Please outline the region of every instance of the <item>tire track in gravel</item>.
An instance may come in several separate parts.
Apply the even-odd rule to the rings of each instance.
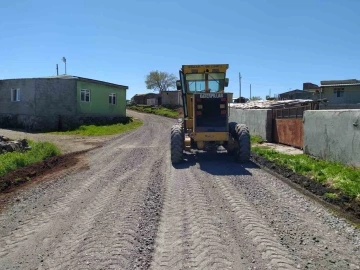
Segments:
[[[93,268],[96,263],[95,259],[100,260],[100,264],[110,268],[125,265],[124,269],[131,269],[137,262],[142,268],[152,260],[152,248],[162,207],[164,174],[163,168],[169,163],[164,158],[168,150],[163,143],[169,141],[167,132],[162,132],[171,120],[162,121],[160,117],[144,116],[148,121],[139,129],[122,138],[114,139],[102,147],[91,151],[87,154],[89,169],[75,174],[61,177],[57,184],[47,185],[53,190],[45,192],[39,189],[40,194],[34,194],[30,205],[19,208],[18,213],[11,214],[10,208],[7,215],[11,220],[3,219],[9,233],[1,233],[2,239],[0,265],[16,268],[20,266],[41,269],[69,267],[70,269],[87,268]],[[36,201],[40,201],[45,204],[37,210]],[[60,244],[61,239],[65,241],[65,245]],[[22,224],[16,224],[21,218]],[[143,230],[148,233],[145,237]],[[147,250],[145,255],[142,250]]]
[[[229,241],[216,224],[216,218],[210,214],[212,214],[204,194],[196,179],[188,176],[186,179],[187,184],[189,188],[189,198],[192,203],[193,209],[189,208],[189,224],[191,224],[188,231],[191,231],[191,237],[194,244],[194,254],[192,267],[199,269],[208,269],[211,265],[211,268],[215,267],[215,269],[230,269],[234,260],[233,255],[229,251]]]
[[[245,177],[242,181],[238,181],[237,177],[233,176],[230,179],[236,189],[243,194],[247,201],[252,203],[267,222],[281,238],[281,243],[285,246],[295,255],[302,258],[306,263],[307,269],[346,269],[360,265],[359,253],[360,251],[360,233],[354,228],[330,214],[320,205],[309,200],[303,195],[290,187],[285,183],[268,174],[264,178],[264,172],[259,169],[251,168],[248,170],[252,173],[252,177]],[[333,225],[338,225],[342,224],[342,230],[336,230]],[[268,207],[270,201],[275,203],[274,207]]]
[[[218,224],[221,222],[213,211],[212,206],[206,198],[204,192],[197,182],[187,170],[177,170],[171,166],[170,171],[170,176],[166,181],[166,187],[163,210],[155,247],[154,259],[151,265],[151,269],[183,269],[187,268],[202,269],[237,269],[249,269],[245,266],[246,262],[240,258],[241,251],[237,248],[236,244],[229,234]]]
[[[241,165],[235,163],[229,158],[216,155],[216,159],[199,157],[199,161],[191,170],[195,178],[201,182],[205,190],[209,190],[211,198],[224,197],[216,203],[219,206],[223,205],[223,209],[228,208],[240,213],[244,209],[244,214],[250,211],[255,217],[260,219],[261,223],[280,246],[286,251],[285,256],[294,262],[293,267],[304,269],[360,269],[359,249],[359,235],[358,230],[335,217],[320,205],[312,201],[277,178],[261,170],[251,163]],[[238,222],[239,217],[235,219],[238,224],[238,242],[244,245],[251,243],[252,239],[245,230],[246,222],[250,222],[252,218]],[[259,268],[264,270],[270,257],[262,261],[266,264]],[[240,207],[236,209],[236,198],[241,201]],[[253,250],[257,247],[255,241],[253,248],[249,245],[248,250]],[[264,253],[266,246],[258,249]],[[228,219],[231,224],[232,215],[228,215]],[[238,194],[238,199],[233,194]],[[262,258],[259,254],[256,258]],[[251,258],[251,254],[247,256]]]
[[[70,191],[65,196],[45,211],[36,214],[22,220],[22,223],[18,225],[16,233],[10,232],[1,239],[3,243],[0,248],[0,258],[4,257],[21,245],[33,235],[40,231],[42,231],[51,226],[53,218],[62,213],[66,213],[73,207],[73,203],[94,185],[96,185],[99,180],[98,174],[105,176],[109,170],[113,167],[115,163],[120,163],[129,164],[128,167],[132,167],[131,157],[140,155],[134,162],[141,163],[144,159],[145,155],[140,153],[145,149],[136,148],[139,144],[144,144],[144,139],[148,144],[149,138],[145,131],[139,131],[139,140],[135,140],[135,143],[131,144],[135,147],[132,149],[117,149],[122,152],[115,161],[114,158],[114,152],[110,149],[114,149],[114,145],[110,144],[105,151],[95,151],[91,158],[95,161],[102,160],[102,163],[93,162],[92,169],[83,173],[71,176],[73,181],[78,181],[82,184],[75,190]],[[117,147],[121,147],[121,144],[114,142]],[[93,175],[93,171],[98,173]],[[104,160],[106,165],[103,165]]]
[[[162,188],[161,180],[153,195],[151,191],[158,180],[160,164],[164,162],[163,158],[157,160],[146,162],[137,170],[142,173],[131,175],[127,174],[120,177],[121,183],[116,182],[114,186],[102,191],[90,207],[82,215],[77,223],[73,225],[73,232],[60,242],[50,261],[45,269],[96,269],[107,269],[111,268],[132,269],[135,262],[135,258],[139,258],[143,261],[142,266],[151,259],[152,243],[148,241],[156,231],[157,223],[153,216],[152,199],[156,201]],[[145,255],[145,259],[135,256],[141,248],[142,251],[146,245],[147,250],[139,253],[143,255],[150,251],[150,254]],[[155,209],[157,212],[161,211],[161,201],[159,203]],[[96,223],[96,228],[91,227]],[[150,213],[143,213],[149,211],[150,209]]]
[[[92,185],[99,181],[99,174],[105,177],[110,169],[116,165],[119,161],[131,158],[135,152],[139,153],[139,150],[133,150],[127,155],[121,156],[120,160],[114,160],[101,169],[98,174],[90,175],[81,184],[77,189],[72,191],[50,207],[44,212],[39,213],[35,216],[31,216],[24,220],[18,227],[15,233],[11,232],[7,235],[2,237],[1,242],[3,243],[0,248],[0,258],[1,258],[9,254],[9,252],[14,252],[19,247],[21,248],[25,241],[30,240],[30,237],[39,232],[41,232],[49,228],[54,223],[52,222],[57,216],[67,214],[73,206],[74,202],[80,198],[86,191],[90,189]],[[120,171],[125,171],[134,167],[133,163],[128,163],[127,166],[116,168]],[[85,175],[79,175],[77,176],[83,178]],[[142,160],[136,160],[136,162],[141,161]]]
[[[75,223],[69,228],[70,233],[60,240],[59,244],[50,258],[45,260],[46,269],[75,269],[78,261],[79,261],[79,267],[90,264],[86,262],[87,257],[85,258],[78,257],[77,249],[83,242],[86,238],[94,224],[97,217],[114,198],[114,196],[118,194],[118,189],[124,189],[129,182],[134,179],[130,177],[133,173],[134,169],[113,180],[111,185],[109,185],[102,190],[85,209],[80,215]],[[83,252],[80,253],[81,256],[83,253],[93,255],[92,252],[98,251],[99,238],[92,242],[92,238],[96,237],[97,230],[88,237],[90,238],[83,247]],[[105,215],[100,215],[104,217],[103,222],[107,222],[108,211]],[[104,237],[106,236],[106,232],[101,232]]]
[[[256,211],[254,207],[245,200],[232,185],[229,180],[232,171],[231,167],[237,166],[235,174],[240,175],[246,171],[241,169],[240,165],[225,157],[225,160],[214,162],[208,162],[212,159],[209,153],[210,160],[199,158],[199,163],[192,167],[187,168],[190,172],[192,176],[191,178],[197,181],[204,191],[206,199],[213,207],[216,212],[215,214],[223,223],[223,231],[231,235],[240,250],[236,252],[242,257],[247,259],[242,260],[242,264],[254,269],[297,269],[296,261],[297,257],[293,257],[286,248],[281,245],[274,232]],[[217,157],[218,161],[221,155]]]
[[[262,255],[262,259],[268,262],[269,267],[279,269],[297,269],[296,265],[296,261],[288,251],[286,248],[281,245],[275,233],[262,218],[256,210],[234,187],[228,180],[221,177],[216,176],[212,178],[214,183],[219,187],[223,195],[229,201],[234,216],[242,227],[244,231],[251,241],[254,243],[257,250],[261,251]]]

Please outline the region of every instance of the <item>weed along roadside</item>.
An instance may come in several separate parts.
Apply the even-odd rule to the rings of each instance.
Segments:
[[[182,109],[173,109],[160,106],[140,105],[129,105],[127,108],[127,109],[141,112],[146,113],[158,115],[171,118],[178,118],[182,115],[181,114]]]
[[[41,162],[49,158],[60,155],[61,153],[60,149],[54,144],[49,142],[40,142],[28,141],[29,145],[32,149],[25,151],[19,151],[7,152],[0,155],[0,192],[6,190],[12,186],[16,186],[31,179],[31,175],[24,177],[8,177],[8,174],[20,168],[23,168],[35,163]]]
[[[142,126],[143,122],[138,119],[133,119],[128,123],[124,124],[122,123],[107,125],[83,125],[74,130],[55,132],[49,132],[49,134],[68,135],[94,136],[112,135],[121,133],[133,130],[141,126]]]
[[[252,148],[252,161],[259,165],[268,169],[280,175],[315,195],[326,203],[330,204],[350,215],[353,220],[360,221],[360,168],[355,168],[338,163],[317,159],[302,153],[293,154],[283,153],[273,148],[263,145],[263,141],[261,137],[255,136],[251,138]]]

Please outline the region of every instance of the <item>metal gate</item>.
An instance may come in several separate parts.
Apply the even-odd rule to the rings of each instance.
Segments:
[[[310,110],[314,108],[314,104],[311,103],[306,105],[302,105],[286,108],[281,108],[273,109],[272,132],[273,142],[287,145],[302,149],[303,149],[303,116],[305,110]]]

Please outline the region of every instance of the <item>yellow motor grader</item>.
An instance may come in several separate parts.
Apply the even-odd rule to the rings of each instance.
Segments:
[[[184,161],[184,151],[196,150],[211,151],[217,149],[221,146],[226,149],[229,154],[233,155],[238,162],[247,162],[250,158],[250,133],[246,125],[233,122],[229,122],[229,105],[232,101],[233,94],[224,92],[225,87],[228,87],[229,80],[225,77],[229,64],[209,64],[207,65],[183,65],[179,72],[180,80],[176,81],[177,90],[181,90],[182,96],[184,116],[178,123],[173,125],[171,129],[171,160],[174,164],[179,163]]]

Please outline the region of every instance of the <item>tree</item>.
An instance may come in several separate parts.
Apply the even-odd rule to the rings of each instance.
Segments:
[[[252,101],[262,100],[261,99],[261,97],[259,96],[254,96],[249,99]]]
[[[155,71],[151,71],[146,77],[145,83],[148,90],[149,89],[153,89],[153,91],[159,91],[159,93],[160,93],[167,90],[171,87],[176,87],[176,82],[177,78],[174,74],[170,74],[166,72],[161,72],[157,70]]]

